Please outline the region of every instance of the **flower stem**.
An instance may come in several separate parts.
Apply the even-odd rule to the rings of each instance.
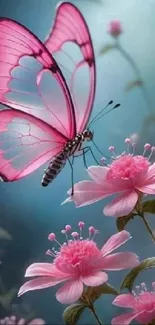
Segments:
[[[152,112],[153,111],[151,106],[149,97],[147,91],[147,90],[144,85],[143,79],[142,79],[140,70],[139,69],[136,64],[132,58],[121,46],[117,41],[116,46],[116,48],[121,54],[129,63],[132,67],[136,75],[138,80],[141,81],[141,88],[145,102],[146,102],[148,109],[148,110]]]
[[[89,307],[93,314],[96,320],[98,325],[103,325],[103,324],[99,318],[97,314],[93,305],[89,306]]]
[[[144,216],[143,212],[142,214],[141,212],[140,216],[142,219],[145,225],[145,227],[146,227],[154,242],[155,242],[155,237],[150,227],[148,222]]]

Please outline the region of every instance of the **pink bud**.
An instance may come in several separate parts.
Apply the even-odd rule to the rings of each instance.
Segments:
[[[89,233],[94,234],[96,231],[96,229],[92,226],[90,226],[89,229]]]
[[[155,146],[152,146],[151,149],[152,152],[155,152]]]
[[[48,240],[53,241],[56,239],[56,235],[54,233],[50,233],[48,236]]]
[[[79,228],[83,229],[85,225],[85,223],[81,221],[78,223]]]
[[[71,226],[70,225],[66,225],[65,228],[65,229],[67,232],[71,231]]]
[[[144,149],[147,150],[151,149],[151,145],[148,143],[147,142],[144,146]]]
[[[122,32],[122,28],[121,24],[119,20],[114,20],[110,22],[108,28],[108,32],[111,36],[116,37],[118,37]]]
[[[126,144],[130,144],[131,143],[131,139],[130,138],[126,138],[125,141]]]
[[[105,156],[104,158],[103,156],[100,160],[101,164],[104,165],[106,160]]]
[[[76,232],[72,232],[71,236],[75,238],[79,236],[80,235]]]
[[[108,150],[111,152],[114,152],[115,148],[114,146],[110,146]]]

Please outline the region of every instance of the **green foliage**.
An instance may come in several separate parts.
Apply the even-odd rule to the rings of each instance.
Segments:
[[[118,293],[116,289],[112,286],[109,284],[105,283],[101,285],[96,287],[88,287],[83,293],[80,299],[80,302],[82,302],[89,306],[90,305],[96,301],[102,294],[110,294],[117,295]]]
[[[78,321],[86,306],[84,304],[80,303],[77,303],[73,304],[69,306],[64,310],[63,315],[63,319],[66,325],[76,325]]]
[[[12,301],[17,293],[18,291],[18,289],[14,287],[12,288],[8,291],[6,292],[8,293],[2,294],[0,296],[0,303],[3,307],[4,308],[7,310],[9,310],[11,306],[12,302]]]
[[[149,200],[151,201],[147,201],[142,204],[142,211],[148,213],[155,214],[155,200]]]
[[[81,297],[77,303],[71,305],[64,310],[63,315],[63,319],[66,325],[76,325],[82,314],[85,308],[88,308],[92,310],[93,303],[103,294],[110,294],[117,295],[118,293],[116,289],[112,286],[109,284],[105,284],[95,287],[87,287],[83,293]]]
[[[102,55],[106,54],[110,51],[116,48],[116,46],[112,44],[108,44],[104,46],[103,46],[100,51],[99,54],[99,55],[103,56]]]
[[[131,291],[135,280],[139,274],[141,272],[147,269],[155,267],[155,257],[151,257],[153,258],[148,258],[144,260],[136,267],[131,270],[127,275],[123,281],[123,283],[121,285],[121,290],[125,288],[129,289],[129,291]]]
[[[143,81],[141,80],[137,80],[139,79],[135,80],[128,82],[128,83],[125,88],[125,91],[128,92],[134,88],[139,87],[141,87],[143,85]]]
[[[118,217],[116,221],[117,228],[119,232],[123,230],[124,230],[124,229],[128,222],[132,219],[134,219],[134,216],[137,214],[133,213],[130,213],[130,214],[126,216]]]
[[[5,228],[0,227],[0,239],[3,240],[12,240],[12,237],[10,233],[9,235],[9,232],[4,229]]]

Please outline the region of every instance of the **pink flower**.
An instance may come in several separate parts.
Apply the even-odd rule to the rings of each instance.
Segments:
[[[155,282],[153,282],[152,285],[152,290],[151,292],[147,291],[145,283],[142,283],[141,286],[137,286],[136,289],[139,292],[137,293],[136,294],[133,290],[133,294],[123,294],[118,296],[114,299],[113,304],[119,307],[130,308],[134,309],[133,310],[120,316],[113,318],[111,324],[114,325],[127,325],[131,323],[131,321],[135,319],[135,320],[141,324],[148,324],[155,320]]]
[[[45,321],[39,318],[34,319],[30,321],[30,322],[26,320],[23,318],[17,319],[16,316],[8,316],[10,317],[6,317],[2,319],[0,319],[0,325],[44,325],[45,323]]]
[[[110,254],[115,250],[131,238],[129,233],[127,231],[123,231],[112,236],[100,250],[94,240],[94,238],[98,232],[93,226],[89,227],[89,238],[85,239],[82,238],[82,230],[84,227],[84,222],[79,222],[78,226],[79,228],[79,232],[71,232],[72,240],[68,240],[68,234],[72,227],[68,224],[62,232],[66,237],[66,241],[62,246],[57,240],[55,234],[51,233],[48,238],[52,241],[55,241],[60,248],[59,251],[55,251],[55,249],[49,250],[46,253],[54,258],[53,263],[34,263],[27,268],[25,275],[27,277],[37,276],[38,278],[26,282],[20,289],[18,295],[20,296],[28,291],[50,287],[65,282],[61,288],[56,292],[56,297],[59,302],[63,304],[70,304],[76,302],[80,297],[83,291],[83,285],[90,286],[98,286],[108,281],[108,275],[102,270],[108,270],[112,271],[116,270],[120,270],[136,266],[140,263],[136,254],[130,252]]]
[[[92,180],[79,182],[74,185],[74,195],[66,199],[63,203],[74,201],[76,206],[79,207],[91,204],[103,199],[116,193],[115,199],[111,201],[108,205],[106,205],[103,211],[106,216],[113,216],[117,217],[129,214],[134,208],[139,198],[141,198],[143,194],[155,194],[155,163],[151,164],[149,160],[155,148],[149,144],[145,144],[143,155],[136,155],[125,152],[118,156],[116,156],[113,145],[108,149],[113,153],[112,162],[106,166],[93,166],[88,168],[88,173]],[[127,138],[125,141],[129,149],[130,145],[135,151],[135,144],[130,142],[132,140]],[[150,155],[146,158],[145,153],[150,149]],[[67,194],[71,194],[71,190],[69,190]]]
[[[112,20],[109,24],[108,28],[108,32],[110,35],[114,37],[118,37],[123,31],[122,32],[122,27],[120,21],[118,20]]]

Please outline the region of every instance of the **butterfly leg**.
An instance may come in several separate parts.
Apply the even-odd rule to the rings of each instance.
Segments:
[[[91,148],[91,147],[88,146],[82,149],[83,151],[83,160],[84,158],[86,153],[89,152],[90,152],[93,158],[97,164],[98,165],[100,165],[95,156]],[[85,160],[86,160],[86,159],[85,158]]]
[[[72,163],[68,157],[68,161],[71,168],[71,177],[72,189],[71,196],[75,195],[74,194],[74,180],[73,167],[74,157],[73,155],[72,161]]]

